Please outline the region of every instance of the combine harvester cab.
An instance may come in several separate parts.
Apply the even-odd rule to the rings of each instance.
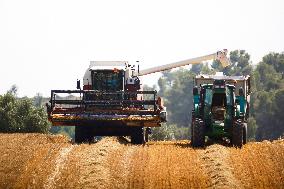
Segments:
[[[139,79],[135,74],[134,66],[129,65],[128,62],[120,61],[99,61],[101,62],[92,61],[89,67],[86,71],[83,80],[83,90],[81,90],[80,81],[77,81],[77,90],[52,90],[51,93],[50,105],[47,105],[48,116],[53,126],[75,126],[75,142],[81,143],[84,142],[92,142],[95,136],[131,136],[131,142],[135,144],[142,144],[148,140],[148,135],[150,131],[150,127],[159,127],[161,123],[166,121],[166,108],[163,106],[161,98],[157,96],[157,91],[140,91],[141,84]]]
[[[192,115],[192,145],[195,147],[200,147],[204,146],[206,136],[213,140],[218,140],[226,138],[230,140],[231,144],[235,146],[240,147],[247,142],[247,122],[249,115],[250,89],[250,76],[224,76],[222,72],[215,75],[200,75],[195,78],[195,88],[193,89],[194,105]]]

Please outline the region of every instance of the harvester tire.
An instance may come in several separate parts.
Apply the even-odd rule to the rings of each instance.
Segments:
[[[192,146],[195,147],[204,147],[205,143],[205,126],[203,121],[201,120],[196,119],[194,122],[194,124],[192,126]]]
[[[136,127],[132,129],[134,130],[133,131],[131,137],[131,143],[134,144],[144,144],[145,142],[145,135],[144,128],[142,127]]]
[[[240,121],[236,121],[232,129],[232,141],[231,141],[233,146],[241,148],[243,146],[244,138],[244,124]]]
[[[90,143],[94,141],[93,128],[89,126],[75,126],[75,143]]]

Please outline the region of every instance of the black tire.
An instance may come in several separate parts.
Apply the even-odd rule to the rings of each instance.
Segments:
[[[247,142],[247,123],[244,123],[243,126],[243,144],[246,144]]]
[[[191,129],[190,127],[191,135],[191,144],[193,144],[193,139],[194,141],[193,136],[193,128],[195,123],[195,119],[192,118]]]
[[[142,127],[134,127],[132,131],[131,139],[131,143],[134,144],[144,144],[145,142],[145,137],[144,128]]]
[[[89,126],[75,126],[75,143],[90,143],[94,142],[94,138],[93,127]]]
[[[192,146],[195,147],[204,147],[205,143],[205,126],[203,121],[201,120],[196,119],[194,122],[192,129]]]
[[[242,122],[238,120],[233,126],[232,131],[232,141],[231,141],[233,146],[241,148],[243,146],[244,134],[244,127]]]

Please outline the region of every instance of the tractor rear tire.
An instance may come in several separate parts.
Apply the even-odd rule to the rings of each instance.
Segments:
[[[204,147],[205,143],[205,125],[203,121],[201,120],[196,119],[192,125],[192,146],[195,147]]]
[[[232,131],[232,141],[231,141],[233,146],[240,148],[243,146],[244,142],[244,125],[241,121],[237,121],[233,126]]]
[[[75,143],[90,143],[94,142],[94,138],[93,127],[89,126],[83,126],[79,125],[81,126],[75,126]]]
[[[134,144],[144,144],[145,142],[145,135],[144,128],[142,127],[134,127],[132,132],[131,139],[131,143]]]
[[[193,129],[195,120],[194,118],[194,121],[192,117],[192,121],[190,129],[191,135],[191,145],[193,142]]]

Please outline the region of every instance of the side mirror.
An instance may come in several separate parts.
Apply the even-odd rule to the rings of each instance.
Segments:
[[[77,89],[81,89],[80,84],[80,80],[77,80]]]
[[[193,95],[195,95],[193,96],[198,95],[198,87],[196,85],[193,89]]]

